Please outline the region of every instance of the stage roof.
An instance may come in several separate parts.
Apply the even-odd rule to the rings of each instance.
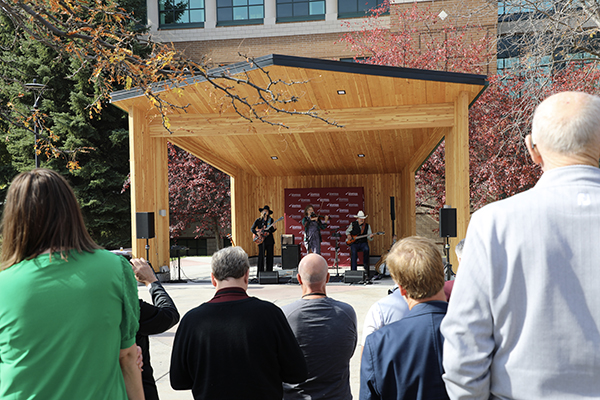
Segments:
[[[135,109],[144,113],[147,124],[147,134],[153,137],[163,137],[232,176],[241,171],[256,176],[344,175],[396,173],[405,167],[419,165],[440,141],[447,129],[455,125],[456,101],[460,92],[467,92],[470,104],[481,94],[487,84],[486,76],[381,66],[279,55],[273,54],[245,62],[209,70],[212,76],[223,74],[246,78],[263,87],[269,84],[268,75],[272,81],[301,82],[291,85],[275,84],[275,92],[287,97],[294,96],[299,100],[284,107],[289,110],[305,111],[313,109],[322,117],[343,126],[334,126],[309,117],[276,113],[260,105],[255,107],[274,123],[284,123],[287,128],[246,120],[236,113],[227,97],[202,78],[191,77],[177,87],[165,85],[159,91],[160,96],[172,104],[187,106],[186,111],[175,109],[169,111],[168,120],[170,132],[164,127],[160,117],[150,101],[137,89],[112,93],[112,103],[128,112]],[[248,85],[226,83],[217,78],[218,83],[232,85],[231,92],[254,103],[259,102],[255,91]]]

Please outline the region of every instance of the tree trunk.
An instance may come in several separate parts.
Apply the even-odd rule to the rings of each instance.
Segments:
[[[219,227],[219,222],[217,218],[213,218],[213,224],[214,228],[213,229],[215,236],[217,251],[221,249],[222,248],[221,241],[221,237]]]

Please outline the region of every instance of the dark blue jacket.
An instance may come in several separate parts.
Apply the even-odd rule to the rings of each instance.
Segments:
[[[381,328],[367,337],[361,361],[360,400],[399,399],[420,399],[424,400],[449,399],[442,378],[443,371],[442,356],[443,338],[439,329],[441,322],[447,311],[447,303],[440,300],[416,304],[403,319]]]

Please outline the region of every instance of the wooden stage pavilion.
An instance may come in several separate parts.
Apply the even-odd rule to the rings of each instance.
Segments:
[[[231,176],[232,235],[236,245],[242,246],[252,257],[258,250],[251,237],[250,227],[258,214],[258,208],[267,204],[278,214],[284,210],[284,188],[362,187],[364,191],[364,209],[374,230],[392,231],[389,197],[395,196],[396,231],[399,238],[416,234],[415,195],[415,172],[444,138],[446,159],[446,203],[457,209],[458,238],[464,237],[469,219],[469,154],[468,109],[487,86],[486,76],[381,66],[277,55],[270,55],[253,60],[220,68],[231,75],[246,74],[259,85],[267,85],[266,70],[273,80],[306,82],[285,87],[285,91],[299,99],[289,107],[303,112],[314,107],[323,118],[336,121],[342,128],[305,116],[295,116],[278,113],[271,116],[271,121],[284,123],[289,129],[258,122],[249,122],[236,114],[223,94],[211,88],[210,83],[200,78],[191,78],[177,88],[165,89],[158,94],[169,102],[181,106],[190,105],[185,112],[174,108],[168,116],[171,133],[165,129],[157,110],[141,91],[134,89],[112,93],[112,103],[129,113],[131,173],[132,231],[133,255],[144,256],[145,240],[136,239],[135,212],[155,212],[156,237],[150,240],[151,249],[150,260],[156,268],[169,264],[169,214],[167,142],[175,144]],[[371,254],[382,254],[391,244],[391,237],[386,240],[375,240],[371,246]],[[242,97],[255,98],[255,93],[246,85],[234,85],[232,91]],[[280,242],[276,240],[275,254],[280,254]]]

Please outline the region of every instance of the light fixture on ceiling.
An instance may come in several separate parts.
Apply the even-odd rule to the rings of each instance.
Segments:
[[[271,156],[271,159],[274,160],[278,160],[278,157],[276,156]]]
[[[345,95],[346,93],[346,91],[344,90],[337,90],[337,94],[340,95]]]
[[[365,154],[358,154],[357,156],[360,158],[364,158],[365,156]]]

